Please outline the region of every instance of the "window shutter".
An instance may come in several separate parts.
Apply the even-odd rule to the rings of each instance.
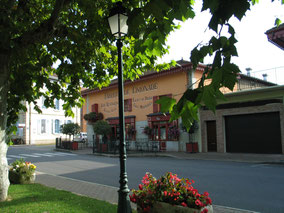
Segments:
[[[154,103],[158,100],[158,96],[153,96],[153,113],[157,113],[159,109],[158,108],[158,104]]]
[[[50,134],[50,123],[49,125],[50,120],[48,118],[46,121],[46,133],[49,134]]]
[[[98,104],[93,104],[91,107],[91,111],[94,112],[98,113]]]
[[[50,133],[54,134],[55,132],[55,120],[53,119],[51,120],[51,124],[52,132]]]
[[[128,99],[129,108],[129,112],[132,112],[132,99]]]

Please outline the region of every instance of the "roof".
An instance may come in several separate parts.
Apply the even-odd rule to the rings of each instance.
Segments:
[[[162,70],[158,72],[154,70],[151,70],[144,73],[140,78],[135,80],[135,82],[146,80],[159,77],[162,76],[179,72],[185,72],[189,69],[192,69],[193,67],[192,63],[188,61],[182,60],[178,61],[177,60],[177,65],[167,70]],[[101,89],[97,88],[93,89],[87,89],[82,91],[81,93],[82,95],[86,95],[95,91],[103,91],[103,90],[112,88],[117,87],[118,79],[113,79],[115,80],[112,80],[109,86]],[[199,64],[196,69],[203,70],[207,66]],[[124,85],[130,84],[134,81],[129,80],[124,81]]]
[[[277,27],[272,28],[265,32],[265,33],[267,36],[269,41],[283,50],[284,50],[284,23],[282,24]]]
[[[178,61],[176,61],[177,66],[173,67],[168,70],[163,70],[158,72],[154,70],[151,70],[144,73],[140,78],[135,80],[135,82],[151,79],[170,74],[173,74],[179,72],[185,72],[193,68],[193,64],[190,62],[182,59]],[[101,89],[97,88],[93,89],[85,89],[81,91],[82,96],[98,91],[104,91],[104,90],[117,87],[118,79],[113,79],[115,80],[112,80],[109,86]],[[276,84],[257,78],[249,76],[242,74],[240,74],[241,78],[256,82],[261,83],[268,86],[272,86],[276,85]],[[201,64],[200,63],[196,69],[196,70],[200,70],[202,71],[205,69],[206,65]],[[124,81],[124,85],[130,84],[134,81],[128,80]]]
[[[277,84],[264,80],[263,80],[259,78],[257,78],[243,74],[240,73],[239,76],[240,74],[241,79],[244,79],[252,81],[263,84],[267,86],[273,86],[277,85]]]

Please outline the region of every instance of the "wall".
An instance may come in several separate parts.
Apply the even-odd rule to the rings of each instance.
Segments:
[[[265,105],[249,107],[236,108],[216,110],[216,111],[215,115],[212,111],[206,110],[201,110],[200,113],[201,132],[202,148],[202,152],[207,152],[207,140],[206,121],[215,120],[216,120],[217,143],[217,152],[224,153],[226,152],[225,129],[224,116],[232,115],[245,114],[259,113],[272,112],[279,112],[280,114],[281,127],[282,149],[282,153],[284,153],[284,123],[283,104],[279,103],[272,103],[274,104],[269,104]]]

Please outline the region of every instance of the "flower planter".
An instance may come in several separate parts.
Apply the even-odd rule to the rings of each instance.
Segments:
[[[34,183],[36,178],[36,174],[34,173],[31,174],[31,176],[29,176],[17,173],[18,172],[12,171],[10,169],[9,174],[9,181],[13,184],[29,184]]]
[[[155,202],[153,206],[148,213],[203,213],[201,212],[208,213],[213,213],[213,209],[212,205],[209,205],[200,209],[190,208],[176,205],[172,205],[168,203],[162,202]],[[138,206],[137,207],[137,212],[139,213],[143,213],[143,209]],[[207,209],[208,211],[204,210]]]

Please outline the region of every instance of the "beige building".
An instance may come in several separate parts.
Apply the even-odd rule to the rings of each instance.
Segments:
[[[198,81],[201,77],[205,67],[206,66],[200,65],[194,70],[191,63],[183,60],[177,62],[179,65],[170,69],[158,72],[148,72],[135,81],[125,81],[124,92],[125,119],[126,133],[126,139],[130,145],[129,149],[135,149],[135,142],[142,140],[146,140],[158,142],[160,151],[186,151],[188,142],[197,142],[199,151],[207,151],[202,133],[204,125],[197,125],[194,133],[188,134],[182,127],[181,120],[170,122],[170,115],[165,115],[160,112],[159,105],[155,103],[160,97],[167,96],[174,98],[178,101],[187,88],[194,88],[198,86]],[[112,132],[109,137],[118,140],[119,136],[118,101],[118,96],[117,81],[113,81],[108,87],[101,89],[87,89],[82,91],[82,95],[85,100],[85,104],[82,109],[82,115],[92,112],[102,113],[104,118],[112,126]],[[245,91],[263,87],[269,87],[275,84],[246,75],[240,74],[238,78],[238,83],[235,85],[233,93],[240,91]],[[94,134],[92,130],[92,124],[82,119],[83,132],[87,131],[89,142]],[[151,129],[151,135],[144,134],[147,128]],[[224,93],[230,93],[229,89],[220,89]],[[220,148],[218,151],[222,151]]]

